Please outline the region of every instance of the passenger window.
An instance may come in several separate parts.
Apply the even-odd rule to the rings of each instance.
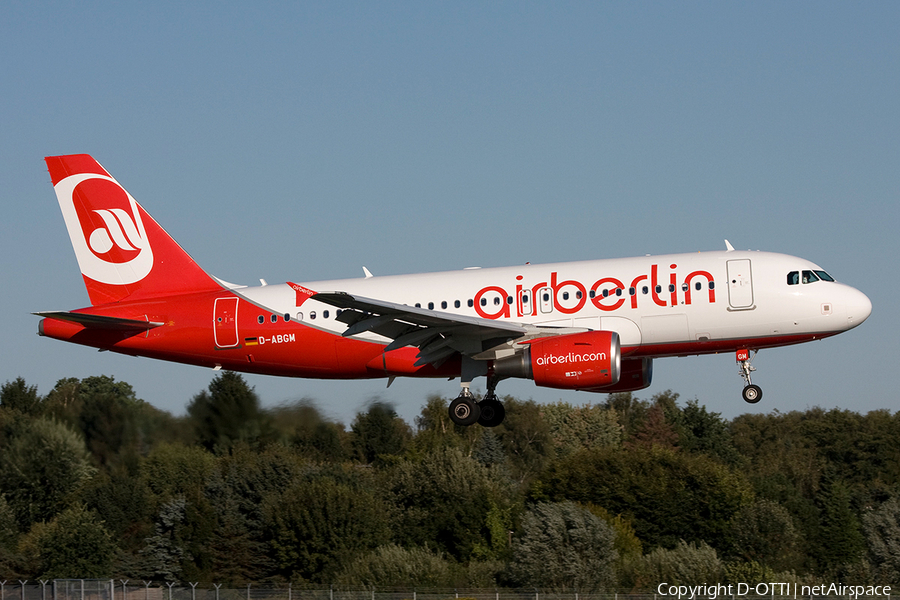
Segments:
[[[329,317],[329,310],[324,310],[323,313],[323,318],[328,319]]]
[[[277,323],[277,315],[273,314],[272,314],[270,318],[271,322],[273,323]]]
[[[416,303],[415,306],[417,308],[421,308],[421,303]]]
[[[460,308],[461,304],[459,300],[455,300],[454,303],[454,307],[456,308]]]
[[[682,290],[683,292],[687,292],[689,290],[689,286],[687,283],[683,283],[682,286]]]
[[[499,296],[497,297],[495,297],[493,303],[495,305],[499,305],[501,304],[501,300]]]
[[[579,300],[583,297],[583,293],[579,290],[577,291],[576,292],[576,299],[580,299]]]
[[[563,295],[563,300],[568,300],[569,298],[569,292],[564,292]]]
[[[442,301],[441,303],[441,307],[442,309],[446,309],[448,306],[447,302],[446,301]]]
[[[472,307],[474,306],[474,302],[473,299],[469,299],[467,302],[467,306],[471,308]]]
[[[709,288],[710,290],[714,290],[715,288],[715,283],[714,281],[710,281],[709,284]]]
[[[289,322],[291,321],[291,317],[290,314],[286,313],[285,315],[284,313],[284,320],[285,322]]]
[[[480,301],[481,306],[487,306],[487,299],[483,297],[482,297]]]
[[[429,310],[433,310],[434,308],[434,304],[433,302],[429,302],[428,304],[428,308]]]
[[[263,315],[259,315],[258,318],[258,323],[260,324],[264,324],[265,320],[265,318]]]
[[[309,316],[311,320],[315,320],[316,319],[316,315],[315,311],[311,311],[309,314]]]
[[[799,271],[792,271],[787,276],[787,281],[788,285],[795,285],[799,284]]]
[[[695,283],[695,289],[698,291],[702,290],[702,283],[698,281],[698,282]]]
[[[296,316],[297,321],[302,321],[303,319],[303,314],[302,312],[298,312],[296,315]]]
[[[507,299],[507,304],[511,305],[513,302],[513,298],[512,296],[508,296]]]
[[[642,288],[642,292],[645,296],[646,295],[649,293],[649,289],[648,286],[643,286]]]
[[[636,293],[636,288],[632,287],[630,287],[629,290],[629,294],[630,296],[634,296]]]

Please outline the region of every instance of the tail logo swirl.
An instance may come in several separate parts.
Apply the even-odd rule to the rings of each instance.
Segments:
[[[153,267],[153,255],[136,201],[119,183],[109,176],[93,173],[81,173],[67,177],[56,184],[55,189],[80,267],[83,275],[101,283],[113,285],[124,285],[136,283],[148,275]]]

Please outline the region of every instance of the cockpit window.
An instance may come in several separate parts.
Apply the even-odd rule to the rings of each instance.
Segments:
[[[821,270],[804,270],[802,273],[802,283],[806,284],[820,281],[832,282],[836,281],[826,272]],[[787,281],[788,285],[796,285],[801,283],[801,271],[793,271],[787,274]]]

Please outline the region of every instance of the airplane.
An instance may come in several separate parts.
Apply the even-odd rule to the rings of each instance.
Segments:
[[[742,398],[752,404],[762,399],[762,389],[751,381],[752,358],[760,350],[827,338],[858,326],[871,314],[872,304],[865,294],[832,278],[825,270],[806,260],[778,253],[736,251],[726,239],[726,250],[706,252],[504,267],[392,276],[373,276],[364,266],[362,278],[252,286],[234,285],[206,273],[93,157],[85,154],[49,157],[45,159],[92,306],[75,310],[40,312],[39,335],[119,353],[232,371],[305,378],[348,379],[426,377],[460,378],[460,394],[449,404],[449,416],[457,425],[496,427],[506,413],[494,390],[506,378],[531,378],[537,386],[602,393],[634,391],[650,386],[654,358],[733,352],[744,382]],[[479,402],[469,388],[476,377],[486,377],[486,393]]]

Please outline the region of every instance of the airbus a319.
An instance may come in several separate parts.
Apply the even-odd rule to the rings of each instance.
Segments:
[[[654,358],[734,352],[744,384],[742,395],[747,402],[759,402],[763,391],[751,381],[751,357],[761,349],[819,340],[855,328],[870,315],[872,303],[861,291],[835,281],[824,269],[802,258],[766,252],[723,251],[599,260],[376,277],[367,271],[359,279],[289,282],[276,285],[234,286],[205,272],[100,164],[86,154],[45,158],[92,306],[70,311],[40,312],[39,334],[104,350],[219,369],[302,378],[349,379],[412,377],[459,378],[461,390],[449,407],[451,420],[460,425],[496,426],[504,420],[504,409],[495,392],[498,382],[511,377],[532,379],[537,386],[602,393],[639,390],[650,385]],[[486,377],[486,394],[479,402],[469,389],[476,378]]]

